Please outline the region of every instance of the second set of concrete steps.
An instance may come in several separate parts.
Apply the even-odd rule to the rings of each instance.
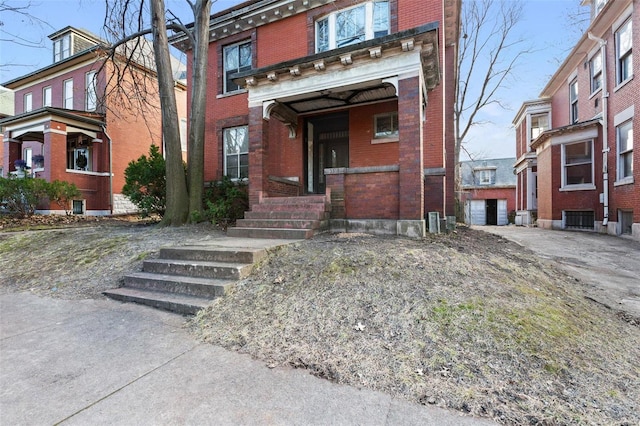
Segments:
[[[270,197],[262,198],[259,203],[253,206],[251,211],[245,212],[244,218],[237,221],[236,226],[228,229],[227,234],[231,237],[262,238],[293,239],[309,239],[315,234],[329,229],[329,217],[331,206],[326,195],[312,195],[310,196],[288,197]]]
[[[148,259],[143,262],[143,271],[131,273],[124,276],[124,286],[103,292],[107,297],[126,302],[134,302],[190,316],[203,308],[215,298],[224,295],[228,289],[238,281],[251,273],[254,264],[267,255],[267,245],[243,247],[237,247],[241,241],[232,241],[221,241],[219,245],[212,246],[200,245],[162,248],[157,259]]]

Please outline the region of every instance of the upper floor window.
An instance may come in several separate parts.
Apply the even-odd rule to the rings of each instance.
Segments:
[[[28,93],[24,95],[24,112],[27,112],[32,111],[33,107],[32,98],[32,93]]]
[[[577,79],[571,82],[569,90],[570,92],[570,123],[572,124],[578,122],[578,86]]]
[[[593,15],[594,17],[597,16],[604,7],[606,4],[608,0],[595,0],[594,3]]]
[[[248,126],[239,126],[241,127],[226,128],[223,133],[225,154],[225,162],[224,167],[225,171],[225,175],[233,180],[244,179],[248,178],[248,153],[249,149]]]
[[[235,73],[251,69],[252,65],[252,56],[251,41],[224,47],[224,84],[225,92],[233,92],[241,89],[242,88],[231,79],[230,76]]]
[[[562,179],[563,186],[588,184],[592,185],[594,181],[593,178],[593,152],[592,141],[584,141],[582,142],[571,143],[562,145],[562,166],[563,170]]]
[[[549,117],[548,113],[543,113],[539,114],[535,114],[531,115],[531,120],[530,141],[535,139],[544,131],[549,129]]]
[[[620,84],[631,78],[633,73],[632,66],[632,22],[630,18],[615,32],[616,54],[616,83]]]
[[[97,104],[97,94],[96,71],[92,71],[85,74],[85,97],[86,111],[95,111]]]
[[[590,71],[591,93],[593,93],[600,89],[602,85],[602,57],[600,51],[597,54],[593,56],[589,63]]]
[[[632,119],[616,127],[617,148],[618,156],[618,180],[633,177],[633,124]]]
[[[496,174],[496,169],[480,169],[474,171],[474,173],[476,180],[479,185],[490,185],[495,184]]]
[[[51,86],[48,86],[43,88],[43,107],[51,107],[52,105],[52,90]]]
[[[54,52],[54,63],[67,58],[71,55],[71,35],[67,34],[59,39],[55,40],[53,44]]]
[[[321,52],[357,43],[386,35],[390,33],[389,2],[385,0],[365,3],[329,14],[316,22],[316,52]]]
[[[70,80],[65,80],[63,83],[63,108],[69,109],[73,109],[73,79],[68,79]]]

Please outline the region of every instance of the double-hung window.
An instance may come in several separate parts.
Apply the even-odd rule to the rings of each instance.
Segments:
[[[622,180],[626,178],[631,178],[633,175],[633,121],[629,120],[616,127],[617,151],[618,155],[617,174],[618,180]]]
[[[616,83],[620,84],[631,78],[633,73],[632,54],[632,22],[629,18],[625,23],[621,25],[615,34],[616,52]]]
[[[591,93],[594,93],[601,88],[602,84],[602,59],[601,52],[599,52],[593,56],[589,63],[590,71]]]
[[[572,124],[578,122],[578,84],[576,79],[570,83],[569,91],[570,99],[570,123]]]
[[[249,149],[248,126],[238,126],[240,127],[226,128],[223,133],[225,156],[224,158],[225,162],[224,166],[225,170],[225,175],[233,180],[244,179],[248,179],[248,153]]]
[[[562,145],[562,162],[563,170],[562,179],[563,187],[574,185],[587,185],[592,186],[594,181],[593,178],[593,144],[590,139],[589,141],[570,143]]]
[[[54,49],[54,63],[69,57],[71,53],[71,35],[69,34],[55,41],[53,45]]]
[[[242,88],[231,79],[230,76],[235,73],[250,70],[252,66],[252,56],[251,41],[224,47],[224,84],[225,92],[233,92],[241,89]]]
[[[43,107],[51,107],[52,105],[52,90],[51,86],[48,86],[43,88]]]
[[[549,114],[545,112],[545,113],[531,115],[530,141],[534,140],[544,131],[549,129]]]
[[[70,80],[65,80],[63,83],[63,108],[68,109],[73,109],[73,79],[68,79]]]
[[[97,74],[96,71],[92,71],[85,74],[85,99],[86,111],[95,111],[97,104],[97,85],[96,78]]]
[[[33,107],[32,98],[32,93],[28,93],[24,95],[24,112],[27,112],[32,111]]]
[[[353,7],[334,12],[316,21],[316,52],[322,52],[333,49],[388,35],[390,31],[389,4],[387,0],[363,3]]]

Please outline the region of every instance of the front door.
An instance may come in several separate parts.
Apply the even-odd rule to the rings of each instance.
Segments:
[[[306,141],[306,159],[305,166],[307,179],[306,186],[306,192],[311,193],[325,194],[326,183],[324,169],[333,168],[349,167],[349,117],[348,112],[310,118],[307,120]]]

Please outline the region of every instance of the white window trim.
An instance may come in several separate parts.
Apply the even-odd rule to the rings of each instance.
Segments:
[[[534,112],[527,114],[527,119],[526,123],[527,125],[526,132],[527,130],[528,146],[529,150],[532,142],[536,139],[531,136],[533,127],[532,124],[532,120],[534,116],[538,116],[547,115],[547,128],[543,132],[547,130],[551,129],[551,116],[550,111],[546,110],[547,111]]]
[[[50,86],[45,86],[47,87],[43,87],[42,98],[42,106],[45,107],[51,107],[52,105],[52,87]],[[47,94],[46,96],[47,90],[49,94],[48,98],[49,102],[47,102]]]
[[[86,73],[85,76],[85,111],[95,111],[97,107],[97,72],[93,70]]]
[[[588,61],[589,73],[590,98],[602,90],[604,76],[603,73],[603,62],[604,58],[602,58],[602,53],[599,48],[592,54],[591,54]],[[600,56],[601,63],[599,75],[600,77],[600,87],[594,90],[593,85],[594,80],[593,67],[593,60],[598,56]]]
[[[559,190],[563,192],[568,191],[593,190],[596,189],[595,182],[595,163],[594,142],[592,138],[587,140],[577,140],[570,142],[563,143],[561,146],[561,186]],[[579,143],[591,143],[591,177],[592,183],[576,184],[566,184],[566,175],[565,170],[566,166],[565,159],[565,149],[566,145],[576,144]]]
[[[374,137],[371,141],[371,144],[387,143],[399,141],[399,130],[398,111],[391,111],[393,112],[388,112],[374,115],[373,131]],[[381,136],[377,136],[377,119],[384,117],[391,117],[395,115],[396,117],[396,121],[398,128],[394,133],[387,135]]]
[[[622,167],[621,157],[623,153],[620,150],[619,127],[628,123],[631,125],[632,136],[633,138],[633,118],[629,118],[629,119],[621,123],[615,125],[616,149],[616,181],[613,183],[620,185],[633,183],[633,173],[629,176],[621,177],[620,175]],[[633,153],[635,148],[633,139],[632,144],[631,150],[628,150],[624,153],[631,153],[633,163]]]
[[[318,23],[327,19],[328,21],[328,34],[329,38],[327,51],[329,51],[337,48],[336,33],[336,18],[338,14],[349,10],[364,6],[365,8],[365,41],[373,39],[375,34],[373,22],[374,6],[375,1],[376,0],[358,4],[338,10],[332,12],[317,19],[314,24],[314,34],[315,52],[319,54],[318,37]],[[389,10],[389,24],[388,33],[391,34],[391,14]],[[390,8],[390,3],[387,4]]]
[[[578,82],[577,78],[575,78],[569,82],[569,112],[570,124],[574,124],[578,122],[579,111],[578,107],[579,95],[579,89]],[[575,83],[576,93],[575,101],[572,99],[571,88]],[[573,108],[574,102],[576,105],[576,117],[573,116]]]
[[[226,137],[227,130],[235,129],[240,128],[247,128],[247,139],[249,136],[248,134],[249,130],[248,125],[242,125],[240,126],[234,126],[223,129],[223,162],[224,176],[228,176],[227,167]],[[244,181],[248,181],[248,177],[246,178],[230,178],[232,182]],[[240,167],[240,163],[239,156],[246,152],[237,152],[238,160],[238,167]],[[247,146],[246,154],[249,155],[249,146]]]
[[[30,92],[23,95],[23,109],[25,113],[33,110],[33,94]]]
[[[633,32],[632,6],[629,12],[625,11],[625,13],[616,21],[612,27],[613,38],[614,42],[615,73],[614,80],[616,84],[614,90],[614,92],[626,84],[633,79],[633,39],[634,41]],[[617,39],[617,35],[623,25],[626,25],[627,23],[631,23],[632,43],[631,52],[631,74],[624,80],[618,81],[620,70],[619,68],[620,64],[619,49],[619,44]]]
[[[73,88],[74,84],[73,83],[73,79],[68,79],[63,81],[63,94],[62,98],[63,108],[68,109],[73,109],[74,100],[73,97]],[[67,100],[70,100],[70,108],[67,104]],[[67,83],[71,83],[69,87],[68,88]]]

